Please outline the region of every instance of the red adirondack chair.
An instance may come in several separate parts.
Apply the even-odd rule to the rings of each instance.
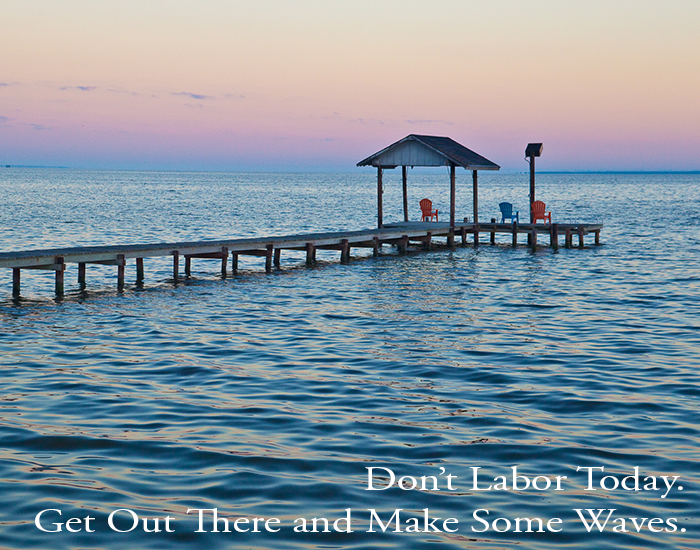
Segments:
[[[422,214],[422,221],[431,221],[434,216],[436,223],[438,220],[438,209],[432,210],[432,203],[429,199],[425,198],[420,201],[420,206]]]
[[[547,222],[551,224],[551,212],[545,212],[546,206],[544,202],[540,201],[535,201],[532,203],[533,223],[537,223],[537,220],[540,219],[545,223]]]

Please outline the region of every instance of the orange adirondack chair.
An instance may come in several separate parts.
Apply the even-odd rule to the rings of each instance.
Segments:
[[[431,221],[434,216],[436,223],[438,220],[438,209],[432,210],[432,201],[426,198],[423,199],[419,202],[422,214],[422,221]]]
[[[545,212],[546,206],[544,202],[540,201],[534,201],[532,205],[533,223],[537,223],[537,220],[540,219],[544,222],[549,222],[551,225],[551,212]]]

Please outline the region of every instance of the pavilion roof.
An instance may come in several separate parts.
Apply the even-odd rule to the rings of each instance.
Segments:
[[[448,137],[420,135],[411,134],[365,159],[359,162],[356,166],[378,166],[386,168],[393,168],[397,166],[431,166],[454,165],[473,170],[499,170],[500,166],[460,144]]]

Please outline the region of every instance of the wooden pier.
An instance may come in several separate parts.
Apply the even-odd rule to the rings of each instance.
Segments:
[[[112,265],[117,267],[117,286],[122,289],[125,283],[125,267],[128,260],[134,260],[136,265],[136,282],[141,284],[145,276],[144,258],[169,256],[173,257],[173,277],[176,281],[180,276],[180,259],[184,258],[184,275],[190,275],[192,258],[215,259],[221,261],[221,274],[226,277],[229,255],[231,259],[231,269],[234,274],[238,271],[238,256],[245,255],[264,257],[267,272],[280,265],[282,250],[305,251],[307,266],[316,263],[316,250],[336,250],[340,252],[340,263],[346,263],[350,260],[352,248],[371,248],[376,257],[384,244],[395,245],[400,253],[405,253],[413,242],[428,250],[435,237],[445,237],[447,246],[454,246],[456,236],[464,247],[468,241],[468,235],[473,236],[473,243],[496,243],[496,234],[508,234],[513,247],[518,244],[518,235],[526,234],[529,247],[537,248],[539,235],[549,236],[549,246],[559,247],[560,236],[564,236],[564,247],[572,247],[574,238],[578,238],[578,246],[584,247],[584,235],[594,234],[596,245],[600,244],[601,224],[533,224],[465,223],[453,226],[448,223],[404,222],[385,225],[380,229],[326,233],[318,233],[229,240],[81,247],[10,252],[0,253],[0,267],[13,269],[13,296],[20,296],[21,272],[25,268],[55,271],[55,293],[61,296],[64,292],[64,275],[68,264],[77,264],[77,281],[82,289],[86,285],[86,264]],[[484,233],[489,235],[489,241],[480,241]]]

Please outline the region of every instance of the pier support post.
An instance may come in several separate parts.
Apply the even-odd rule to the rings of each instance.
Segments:
[[[281,262],[281,249],[278,248],[274,250],[274,255],[273,262],[275,267],[279,269]]]
[[[184,267],[185,275],[189,277],[191,274],[191,257],[187,255],[185,257],[185,265]]]
[[[13,268],[13,297],[18,297],[20,294],[20,288],[21,272],[20,268]]]
[[[535,250],[537,246],[537,230],[534,224],[530,234],[530,244],[533,250]]]
[[[407,235],[403,235],[398,245],[399,253],[403,254],[407,253],[408,247],[409,239]]]
[[[513,220],[512,225],[512,245],[513,247],[517,246],[518,226],[518,222]]]
[[[430,250],[431,248],[432,234],[432,232],[428,231],[427,234],[426,238],[424,242],[424,249],[426,250]]]
[[[565,248],[571,248],[572,246],[572,235],[571,228],[567,227],[565,230]]]
[[[137,283],[139,283],[143,281],[144,277],[144,265],[143,258],[136,258],[136,279]]]
[[[454,230],[450,230],[447,237],[447,246],[451,248],[454,247],[455,237],[455,235]]]
[[[311,242],[306,242],[306,265],[311,266],[315,264],[316,260],[316,250],[315,245]]]
[[[231,264],[232,274],[235,274],[234,275],[238,273],[238,254],[234,252],[234,253],[231,254]]]
[[[125,281],[125,258],[124,254],[117,254],[117,279],[118,289],[123,289]]]
[[[227,278],[227,266],[228,252],[228,248],[223,246],[222,250],[221,263],[221,274],[223,278]]]
[[[177,281],[179,277],[179,252],[176,250],[172,252],[173,258],[173,279]]]
[[[379,239],[376,235],[373,239],[374,244],[373,249],[373,256],[375,257],[379,256],[379,250],[380,246]]]
[[[478,222],[475,222],[474,229],[474,245],[477,246],[479,245],[479,227]]]
[[[594,232],[595,240],[595,245],[600,245],[600,232],[599,230]]]
[[[583,247],[584,245],[584,231],[582,226],[579,226],[578,229],[578,233],[579,247]]]
[[[82,289],[86,284],[86,263],[82,262],[78,263],[78,283]]]
[[[343,239],[341,242],[341,253],[340,260],[343,265],[349,263],[350,257],[350,247],[348,239]]]
[[[266,247],[266,251],[265,258],[266,258],[265,265],[265,271],[269,274],[272,270],[272,263],[273,249],[273,245],[269,243]]]
[[[62,296],[64,293],[64,271],[65,265],[63,257],[55,257],[54,263],[56,268],[55,275],[55,291],[56,295]]]
[[[493,227],[490,233],[490,242],[493,246],[495,244],[495,240],[496,232],[495,227]],[[492,225],[496,223],[496,219],[492,217],[491,221]]]
[[[554,223],[550,225],[550,243],[552,247],[552,248],[557,249],[558,247],[558,223]]]
[[[467,242],[467,231],[465,226],[462,226],[461,229],[461,244],[462,246],[466,246]]]

